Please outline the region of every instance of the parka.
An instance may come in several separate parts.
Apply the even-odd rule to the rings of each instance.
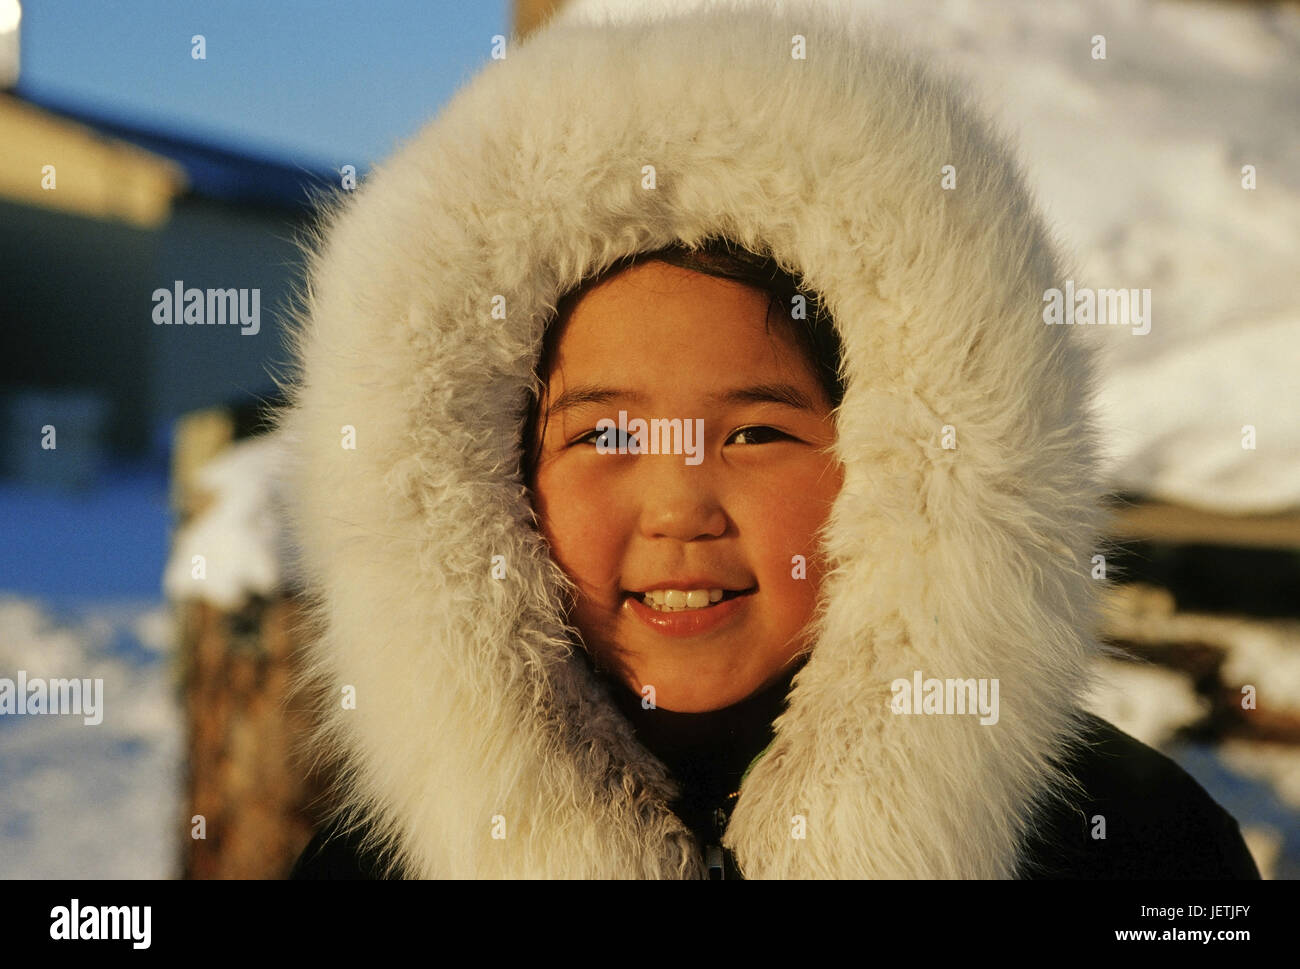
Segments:
[[[311,617],[306,674],[324,699],[314,753],[342,763],[338,811],[300,858],[294,877],[535,878],[766,878],[1259,877],[1234,820],[1172,761],[1082,709],[1095,657],[1102,582],[1093,575],[1106,521],[1090,400],[1095,362],[1073,327],[1044,325],[1043,296],[1072,276],[1003,135],[961,86],[842,6],[722,3],[640,18],[564,14],[489,64],[417,135],[330,211],[312,254],[280,429],[290,444],[293,528]],[[642,695],[596,671],[563,611],[563,577],[538,531],[520,469],[522,422],[544,336],[562,296],[624,256],[719,238],[774,258],[820,296],[840,335],[845,393],[835,419],[844,480],[824,534],[830,562],[810,651],[777,683],[725,709],[689,715],[646,706]]]

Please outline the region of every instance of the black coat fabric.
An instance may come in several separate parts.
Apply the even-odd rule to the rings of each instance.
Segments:
[[[1089,717],[1090,731],[1066,766],[1087,792],[1087,798],[1072,804],[1060,799],[1038,815],[1033,832],[1026,841],[1018,877],[1030,879],[1260,879],[1260,873],[1241,836],[1238,824],[1194,779],[1169,758],[1097,717]],[[737,705],[708,714],[682,714],[643,710],[639,696],[610,682],[617,704],[633,724],[640,741],[665,762],[684,790],[672,808],[694,833],[708,862],[710,846],[717,841],[714,810],[729,816],[741,776],[751,760],[772,740],[771,720],[783,707],[794,669],[775,684]],[[372,879],[385,877],[386,859],[362,847],[364,832],[336,827],[322,829],[303,852],[290,877],[303,880]],[[712,870],[711,877],[743,878],[729,853],[725,853],[723,871]]]

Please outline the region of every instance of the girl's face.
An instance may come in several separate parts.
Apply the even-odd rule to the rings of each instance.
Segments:
[[[702,713],[739,702],[774,680],[807,643],[803,630],[813,613],[825,566],[815,539],[842,484],[842,468],[829,452],[835,436],[829,402],[806,357],[779,321],[765,329],[768,295],[755,288],[649,260],[590,287],[559,321],[547,396],[537,423],[540,440],[532,485],[536,511],[553,556],[581,592],[571,617],[599,666],[611,670],[629,686],[667,710]],[[698,591],[686,600],[693,607],[709,589],[727,591],[719,602],[680,611],[659,611],[641,601],[648,590]],[[626,421],[676,420],[691,437],[629,431],[595,429],[603,418],[618,426],[620,409]],[[656,453],[599,453],[598,443],[611,449],[633,442]],[[690,453],[666,453],[675,442]]]

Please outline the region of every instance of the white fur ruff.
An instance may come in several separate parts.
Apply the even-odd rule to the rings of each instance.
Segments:
[[[1013,874],[1033,804],[1063,783],[1048,763],[1077,734],[1076,701],[1084,689],[1099,585],[1088,574],[1101,523],[1090,414],[1091,363],[1072,328],[1043,325],[1041,294],[1067,277],[1005,142],[953,83],[922,67],[857,16],[794,4],[776,12],[724,3],[679,19],[603,24],[557,21],[483,70],[436,119],[333,212],[316,253],[296,333],[292,405],[282,421],[294,453],[295,528],[314,603],[310,673],[328,685],[327,722],[317,746],[348,765],[347,807],[395,847],[409,874],[425,877],[699,877],[703,870],[685,826],[667,809],[671,783],[570,649],[560,600],[564,579],[534,530],[517,468],[522,411],[545,326],[563,292],[625,254],[720,234],[775,257],[822,294],[842,333],[847,381],[837,444],[846,479],[825,534],[832,564],[816,646],[777,725],[777,741],[748,776],[726,837],[747,877],[998,878]],[[992,727],[971,716],[895,716],[889,684],[918,669],[930,677],[999,677],[1001,715]],[[793,35],[806,37],[806,60],[791,57]],[[956,189],[941,187],[942,166],[955,165]],[[644,165],[654,165],[657,188],[642,189]],[[504,556],[507,578],[492,577],[493,556]],[[356,449],[341,446],[343,426],[355,428]],[[341,706],[343,686],[355,688],[356,709]],[[941,446],[944,425],[956,430],[956,449]],[[506,319],[492,318],[495,296],[505,297]]]

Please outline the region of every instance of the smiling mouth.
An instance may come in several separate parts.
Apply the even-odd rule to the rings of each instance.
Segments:
[[[624,599],[634,599],[643,605],[658,612],[671,613],[704,611],[720,603],[744,596],[752,595],[757,590],[756,586],[743,590],[695,590],[689,593],[677,590],[659,590],[645,593],[625,592]]]

